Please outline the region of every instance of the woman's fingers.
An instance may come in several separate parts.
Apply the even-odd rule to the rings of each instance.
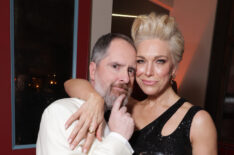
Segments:
[[[84,145],[84,149],[88,151],[93,142],[94,139],[93,136],[91,136],[87,135],[88,131],[97,131],[97,136],[98,134],[98,139],[101,140],[103,127],[100,125],[104,119],[103,116],[104,114],[102,105],[102,103],[100,107],[96,102],[90,101],[88,101],[82,105],[68,120],[65,124],[67,129],[75,120],[79,119],[78,120],[78,121],[74,128],[69,136],[69,141],[71,149],[73,149],[79,144],[82,139],[86,138]],[[96,132],[93,133],[94,137],[96,136]],[[99,129],[97,130],[98,126],[100,126]]]
[[[103,132],[105,124],[106,124],[104,119],[102,122],[102,123],[99,124],[97,128],[96,135],[97,139],[100,141],[102,141]]]
[[[94,117],[91,123],[90,122],[89,131],[92,130],[90,131],[95,131],[96,133],[97,125],[97,119]],[[95,135],[95,134],[94,133],[94,135]]]
[[[65,126],[66,130],[75,120],[78,120],[81,114],[81,109],[79,109],[73,114],[72,114],[70,118],[66,121]]]
[[[88,131],[87,136],[87,137],[84,144],[82,149],[84,153],[87,153],[89,150],[91,146],[94,141],[95,137],[95,131],[91,132]]]
[[[72,150],[79,144],[81,140],[85,138],[89,127],[89,123],[90,125],[89,121],[85,121],[85,122],[78,132],[73,140],[70,144],[70,146]]]
[[[70,145],[74,140],[82,126],[83,126],[83,122],[79,121],[81,122],[78,122],[76,126],[74,128],[69,136],[68,141]]]

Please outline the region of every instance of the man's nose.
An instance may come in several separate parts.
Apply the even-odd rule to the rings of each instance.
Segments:
[[[130,79],[129,75],[130,77],[128,70],[126,71],[122,71],[120,77],[120,81],[123,83],[129,83]]]

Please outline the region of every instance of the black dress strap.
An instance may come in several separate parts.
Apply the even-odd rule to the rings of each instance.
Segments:
[[[165,112],[158,118],[161,123],[160,125],[161,129],[165,124],[173,115],[187,100],[183,98],[181,98],[173,105]]]
[[[140,130],[136,131],[139,132],[143,132],[151,128],[152,128],[153,125],[154,127],[157,126],[157,128],[161,130],[164,125],[170,118],[183,104],[183,103],[187,101],[188,100],[183,99],[185,98],[181,98],[179,99],[170,107],[162,114],[157,118],[153,121]]]
[[[182,121],[183,122],[184,122],[182,127],[185,128],[186,136],[187,137],[189,138],[190,136],[190,131],[192,122],[195,115],[198,111],[202,110],[204,109],[198,106],[192,106],[188,111],[184,117]]]
[[[104,114],[104,118],[107,123],[109,121],[110,113],[111,115],[111,110],[107,110]]]

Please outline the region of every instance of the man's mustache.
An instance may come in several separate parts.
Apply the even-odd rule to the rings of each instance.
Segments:
[[[123,89],[127,91],[128,92],[129,90],[129,86],[126,84],[112,84],[112,87],[118,87]]]

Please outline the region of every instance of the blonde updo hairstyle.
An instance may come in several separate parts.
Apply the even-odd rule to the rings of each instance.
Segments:
[[[132,37],[136,46],[141,42],[145,40],[154,39],[158,39],[166,41],[170,42],[169,43],[171,53],[172,51],[172,56],[174,65],[176,65],[182,60],[182,56],[184,51],[184,40],[182,35],[177,26],[174,18],[167,15],[156,15],[155,13],[151,13],[148,15],[141,15],[136,18],[133,23],[131,31]]]

